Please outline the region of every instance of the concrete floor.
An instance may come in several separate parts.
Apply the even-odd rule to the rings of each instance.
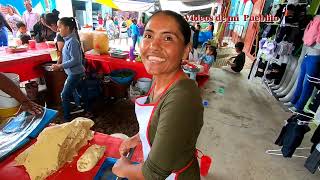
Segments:
[[[315,180],[320,178],[320,171],[313,175],[304,168],[305,159],[297,158],[286,159],[281,156],[272,156],[264,153],[269,149],[277,149],[281,148],[273,143],[277,137],[285,120],[290,117],[290,113],[285,112],[278,103],[263,87],[259,81],[247,81],[248,69],[237,75],[229,73],[220,69],[213,68],[211,70],[211,79],[204,91],[203,98],[209,102],[209,106],[205,110],[204,125],[198,141],[198,147],[213,158],[213,163],[208,176],[202,179],[219,180]],[[314,131],[310,131],[305,137],[301,147],[311,147],[310,139]],[[225,87],[224,95],[211,92],[220,87]],[[303,151],[299,154],[309,155],[309,151]]]

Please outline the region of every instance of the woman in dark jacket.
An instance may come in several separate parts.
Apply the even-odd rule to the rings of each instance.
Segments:
[[[54,31],[47,25],[45,17],[45,14],[42,14],[40,18],[40,21],[34,25],[34,34],[33,34],[35,38],[38,43],[48,41],[52,41],[54,40],[56,36],[56,32]]]

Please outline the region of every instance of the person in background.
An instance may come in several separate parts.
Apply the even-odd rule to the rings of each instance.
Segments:
[[[117,33],[117,29],[111,17],[109,16],[108,15],[106,22],[106,31],[110,40],[112,39],[115,40],[115,36]]]
[[[12,30],[10,26],[1,12],[0,13],[0,47],[5,46],[9,45],[8,44],[8,34],[7,29],[12,32]]]
[[[0,89],[17,100],[21,105],[21,109],[24,111],[26,111],[32,114],[41,114],[43,110],[43,108],[39,105],[31,101],[20,89],[16,84],[2,73],[0,73]]]
[[[126,18],[126,23],[127,29],[128,37],[131,37],[131,32],[132,34],[130,27],[131,27],[132,21],[130,17],[130,16]]]
[[[114,24],[116,28],[117,31],[116,38],[119,38],[120,33],[119,22],[118,18],[116,17],[114,17],[113,20],[114,20]]]
[[[142,21],[142,17],[141,19],[140,17],[137,24],[139,31],[138,42],[137,40],[138,44],[139,46],[140,44],[143,36],[144,30],[144,25]]]
[[[20,35],[19,37],[21,41],[21,42],[23,45],[28,44],[29,44],[29,40],[31,40],[31,36],[27,34],[22,34],[24,35]]]
[[[119,26],[119,22],[117,17],[114,17],[114,23],[117,28]]]
[[[108,19],[109,15],[110,14],[106,13],[104,18],[103,19],[103,27],[107,28],[106,27],[106,22]]]
[[[192,39],[193,43],[193,48],[196,49],[197,49],[199,44],[198,41],[200,31],[201,27],[199,23],[198,22],[195,26],[191,26],[191,30],[194,32],[193,35],[193,41]]]
[[[128,31],[127,25],[124,17],[121,17],[121,20],[119,26],[120,30],[119,34],[120,42],[121,45],[121,40],[124,39],[126,39],[126,44],[128,44],[128,35],[127,31]]]
[[[52,13],[49,13],[45,15],[46,23],[51,30],[55,32],[56,32],[56,36],[54,40],[56,43],[57,53],[58,55],[57,64],[61,64],[62,62],[62,54],[61,54],[64,44],[64,40],[62,36],[58,32],[58,28],[57,23],[59,19],[59,16],[60,12],[55,9],[53,9]]]
[[[132,23],[130,27],[132,40],[133,41],[133,45],[132,46],[135,51],[135,47],[139,36],[140,35],[139,28],[138,28],[136,19],[134,19],[133,18]]]
[[[29,35],[30,37],[30,32],[27,31],[27,29],[26,25],[22,22],[18,22],[16,25],[18,29],[18,32],[16,33],[16,37],[20,38],[21,35]]]
[[[238,55],[234,57],[231,57],[227,63],[228,64],[227,66],[223,66],[222,69],[226,70],[233,73],[238,73],[243,69],[245,62],[245,53],[242,51],[244,47],[244,43],[242,42],[237,42],[235,45],[236,53],[237,51]],[[232,63],[231,60],[234,59],[234,60]]]
[[[22,20],[26,25],[29,32],[33,32],[34,28],[33,30],[35,24],[40,21],[40,15],[37,13],[33,12],[32,3],[32,1],[30,0],[24,0],[24,6],[26,7],[26,11],[23,13]]]
[[[216,47],[212,46],[213,45],[210,45],[206,46],[206,49],[204,54],[200,56],[201,64],[205,66],[205,68],[210,69],[210,68],[215,61],[216,59],[217,54]]]
[[[34,28],[34,34],[35,38],[38,43],[48,41],[52,41],[54,40],[56,36],[56,32],[52,30],[52,28],[48,25],[47,25],[45,16],[47,15],[43,14],[42,14],[39,22],[35,24],[33,30]]]
[[[141,58],[147,72],[153,76],[153,84],[147,96],[137,98],[135,104],[135,110],[137,119],[139,123],[139,132],[132,137],[123,141],[119,148],[120,158],[113,167],[112,171],[115,175],[129,179],[140,180],[172,180],[176,179],[185,180],[200,180],[200,173],[198,161],[196,155],[196,145],[199,134],[203,125],[203,106],[200,91],[194,80],[189,79],[181,69],[181,62],[183,57],[188,54],[191,46],[190,41],[191,34],[189,25],[182,16],[172,11],[159,11],[152,15],[146,26],[142,43],[141,44]],[[133,163],[124,156],[133,148],[142,143],[144,162],[137,164]]]
[[[104,25],[104,21],[102,17],[102,14],[100,13],[98,13],[98,25],[102,27]]]
[[[44,25],[50,29],[54,32],[56,33],[58,30],[57,23],[59,19],[59,16],[60,12],[55,9],[53,9],[52,13],[49,13],[45,14],[45,18],[44,16],[45,21]]]
[[[52,69],[56,71],[59,70],[64,69],[68,77],[67,78],[63,89],[61,94],[63,110],[64,110],[64,121],[71,121],[70,107],[70,103],[73,97],[73,92],[77,90],[81,90],[81,97],[84,103],[85,117],[91,118],[92,114],[89,112],[88,89],[87,91],[85,69],[83,63],[83,54],[80,43],[80,39],[78,34],[76,20],[72,17],[63,17],[58,22],[58,29],[60,34],[63,38],[65,42],[62,52],[62,64],[53,64]]]
[[[13,37],[17,37],[16,34],[18,30],[18,29],[16,25],[18,22],[22,21],[21,17],[18,15],[14,7],[10,5],[7,5],[7,11],[8,13],[5,18],[6,18],[7,21],[11,28],[13,33]]]
[[[18,27],[17,37],[20,38],[20,39],[23,45],[24,44],[28,44],[29,42],[30,39],[31,41],[31,37],[30,32],[27,32],[27,30],[26,25],[22,22],[18,22],[16,26]]]
[[[57,33],[57,36],[55,42],[56,40],[56,45],[58,57],[57,64],[61,64],[62,62],[62,52],[64,45],[65,42],[63,38],[60,34],[61,33]]]
[[[213,22],[209,22],[209,26],[208,24],[207,30],[213,34],[214,30],[214,23]]]

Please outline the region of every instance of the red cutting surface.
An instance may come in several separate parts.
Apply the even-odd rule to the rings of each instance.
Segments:
[[[47,178],[47,180],[69,180],[73,179],[86,180],[93,179],[104,161],[108,157],[118,158],[120,157],[118,149],[122,141],[121,139],[117,138],[104,134],[96,132],[93,139],[89,143],[88,145],[84,147],[80,150],[79,155],[74,158],[73,162],[65,164],[60,170]],[[21,149],[10,156],[6,159],[0,163],[0,174],[1,180],[28,180],[30,179],[28,174],[23,166],[15,166],[14,158],[17,156],[35,142],[35,139]],[[93,144],[103,145],[107,147],[104,155],[93,169],[87,172],[82,173],[77,171],[77,161],[89,146]],[[143,157],[141,145],[139,145],[135,150],[132,160],[136,162],[143,162]]]

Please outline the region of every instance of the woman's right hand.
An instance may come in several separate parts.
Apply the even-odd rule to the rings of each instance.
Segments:
[[[136,134],[136,135],[123,141],[120,146],[119,149],[119,151],[120,155],[125,156],[126,156],[130,149],[135,147],[141,142],[140,139],[139,134]]]

